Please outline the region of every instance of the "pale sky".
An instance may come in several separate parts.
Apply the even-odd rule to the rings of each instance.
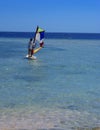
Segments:
[[[38,25],[46,30],[46,32],[77,32],[96,33],[100,33],[100,0],[0,0],[0,31],[15,31],[28,32],[32,32],[36,27]]]

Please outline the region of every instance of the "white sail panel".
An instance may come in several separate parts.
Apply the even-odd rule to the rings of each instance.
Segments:
[[[37,40],[40,44],[40,33],[36,33],[36,42]]]

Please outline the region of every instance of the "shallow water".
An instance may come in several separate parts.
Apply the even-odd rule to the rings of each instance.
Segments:
[[[41,130],[45,129],[64,130],[69,129],[67,130],[72,130],[76,129],[80,127],[83,128],[87,128],[100,127],[100,77],[100,63],[99,59],[100,49],[100,40],[77,40],[45,39],[45,47],[35,55],[38,59],[34,61],[25,59],[25,55],[27,54],[27,47],[28,39],[8,38],[0,38],[0,129],[9,128],[15,129],[36,130],[41,129]]]

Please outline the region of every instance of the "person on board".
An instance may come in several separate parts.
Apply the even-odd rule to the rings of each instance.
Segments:
[[[28,56],[31,57],[32,57],[32,56],[34,53],[34,48],[36,47],[36,43],[34,42],[32,38],[30,38],[30,40],[28,44]]]

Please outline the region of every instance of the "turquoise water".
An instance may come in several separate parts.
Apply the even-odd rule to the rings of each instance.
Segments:
[[[41,130],[45,129],[46,130],[50,129],[59,130],[59,129],[66,130],[66,129],[71,130],[81,127],[91,128],[100,126],[100,65],[100,40],[83,40],[49,39],[45,39],[45,47],[35,55],[38,59],[33,61],[25,58],[25,56],[27,53],[27,45],[29,39],[19,38],[0,38],[0,125],[1,129],[6,128],[10,128],[30,130]]]

